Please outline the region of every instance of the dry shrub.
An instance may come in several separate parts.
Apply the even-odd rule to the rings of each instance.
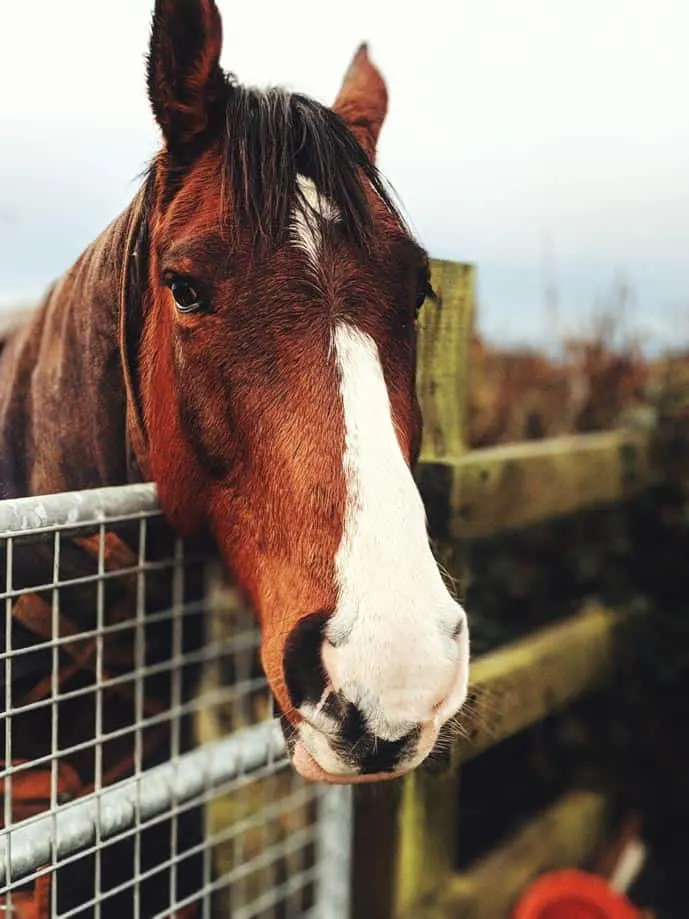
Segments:
[[[609,314],[601,314],[591,335],[567,338],[562,344],[560,357],[551,357],[534,350],[493,348],[476,336],[472,342],[469,404],[469,444],[475,448],[504,443],[611,429],[629,419],[629,415],[646,403],[653,365],[645,360],[637,344],[629,338],[616,345],[616,318]]]

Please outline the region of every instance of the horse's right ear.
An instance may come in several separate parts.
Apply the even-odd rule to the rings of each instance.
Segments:
[[[154,115],[161,128],[168,147],[172,151],[189,144],[202,135],[209,125],[215,109],[226,92],[226,82],[219,63],[222,43],[222,28],[220,15],[214,0],[156,0],[155,5],[148,62],[148,92]]]

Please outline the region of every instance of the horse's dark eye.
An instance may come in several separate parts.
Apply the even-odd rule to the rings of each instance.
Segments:
[[[203,305],[201,298],[197,290],[191,282],[187,280],[178,278],[172,281],[169,286],[177,305],[178,309],[183,312],[195,311],[201,309]]]

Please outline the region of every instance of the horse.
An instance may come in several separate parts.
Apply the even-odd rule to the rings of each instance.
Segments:
[[[468,695],[469,639],[466,613],[448,590],[430,547],[424,505],[412,474],[421,443],[422,420],[415,387],[417,321],[430,290],[429,255],[414,237],[376,164],[377,141],[387,112],[387,88],[364,43],[355,53],[333,106],[278,88],[249,88],[221,68],[222,22],[215,0],[155,0],[147,63],[147,90],[162,142],[130,204],[51,287],[32,317],[3,340],[0,356],[0,486],[6,498],[153,480],[165,518],[179,538],[211,540],[229,577],[251,604],[261,630],[261,661],[282,725],[292,766],[307,782],[360,783],[400,777],[421,765]],[[163,635],[157,654],[170,653]]]

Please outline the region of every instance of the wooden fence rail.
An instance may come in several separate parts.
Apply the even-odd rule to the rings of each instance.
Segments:
[[[462,734],[451,747],[448,768],[436,775],[422,769],[401,780],[357,789],[356,801],[353,917],[365,919],[506,919],[514,895],[538,870],[580,862],[592,852],[607,804],[596,795],[568,796],[478,866],[468,876],[455,874],[456,838],[460,821],[458,768],[461,763],[530,725],[598,686],[611,674],[627,617],[624,612],[589,606],[572,618],[471,662],[471,701],[462,717]],[[469,347],[473,328],[475,273],[471,266],[436,260],[432,265],[433,285],[440,298],[424,306],[419,332],[418,393],[424,417],[424,434],[417,478],[427,505],[432,536],[446,545],[497,534],[597,506],[624,501],[655,482],[651,435],[643,430],[620,430],[476,450],[467,450],[468,393],[470,384]],[[519,867],[496,874],[496,868],[509,860],[512,845],[523,854]],[[461,580],[464,572],[452,571]]]

